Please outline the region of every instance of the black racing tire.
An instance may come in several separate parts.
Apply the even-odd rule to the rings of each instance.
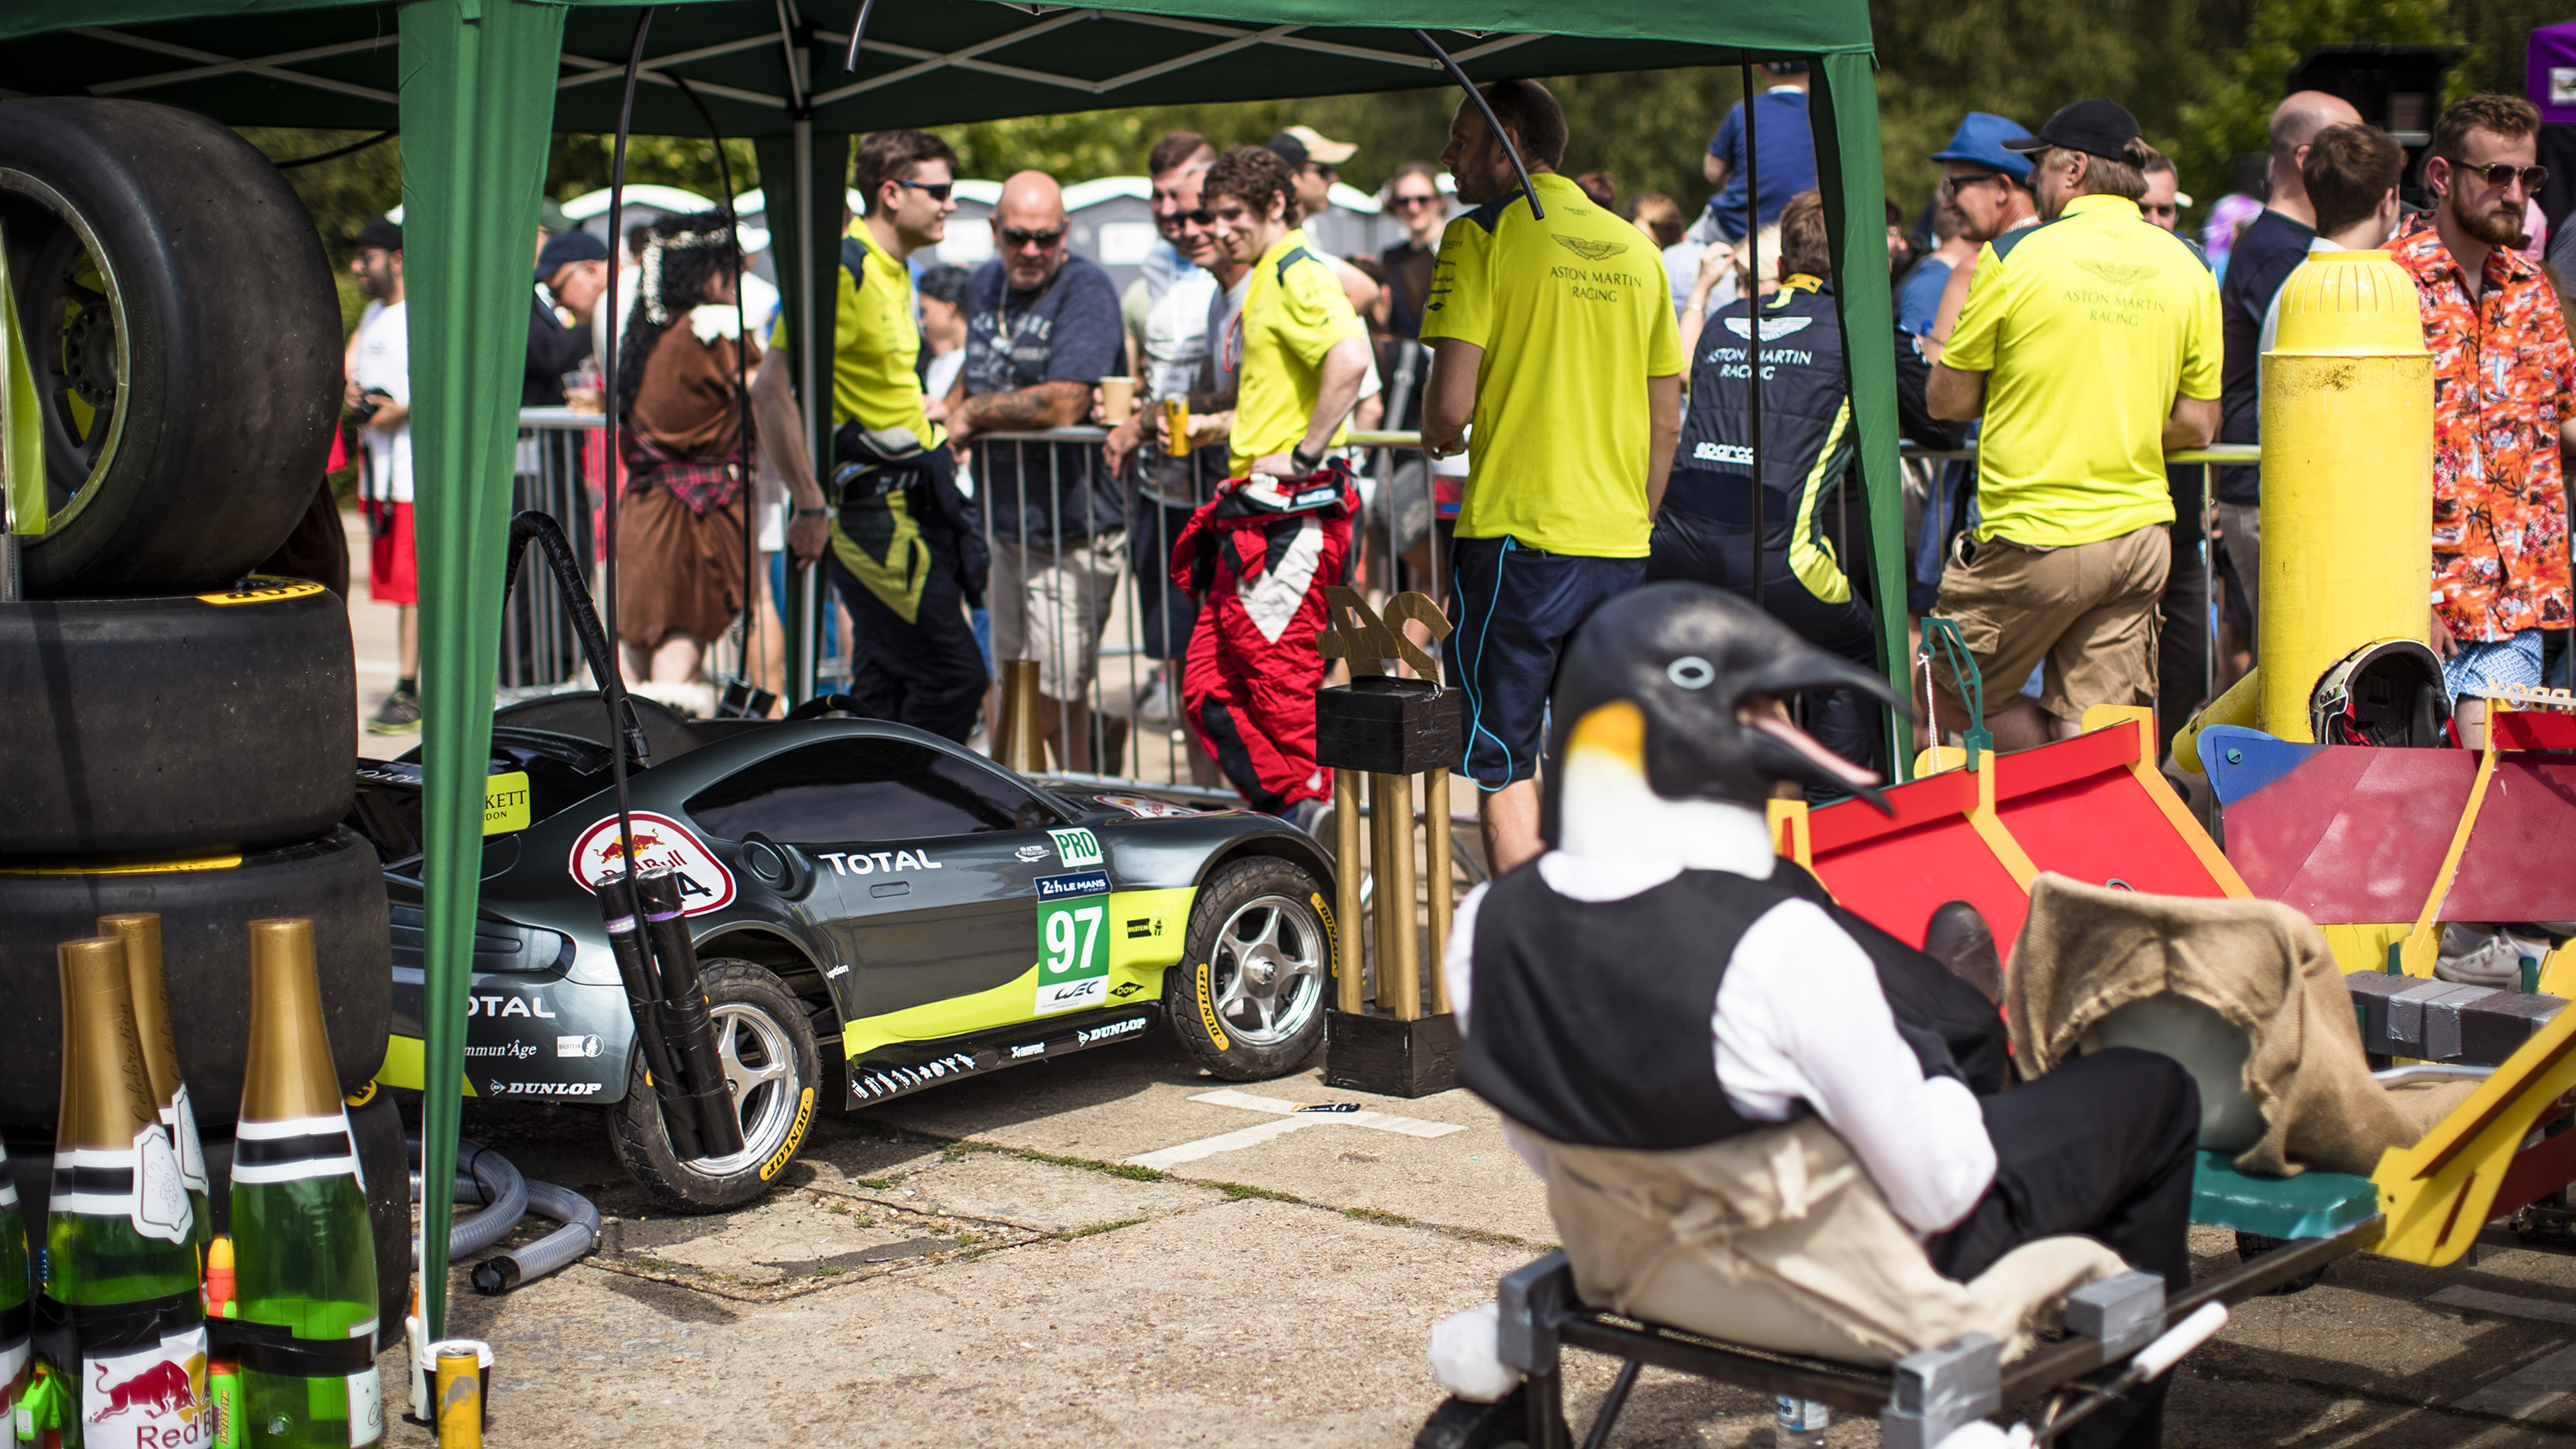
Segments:
[[[1338,952],[1323,885],[1301,865],[1275,857],[1250,857],[1228,862],[1201,884],[1194,901],[1182,961],[1165,973],[1164,1008],[1180,1044],[1213,1074],[1228,1080],[1263,1080],[1298,1070],[1322,1044]]]
[[[138,911],[161,913],[166,984],[181,1065],[199,1123],[210,1135],[227,1130],[237,1117],[243,1084],[248,1018],[247,925],[260,917],[301,917],[313,920],[320,998],[337,1080],[348,1090],[373,1078],[384,1060],[391,1012],[390,938],[382,868],[373,847],[351,830],[337,828],[320,838],[237,857],[217,856],[177,869],[0,866],[0,1043],[0,1131],[51,1135],[58,1106],[61,1026],[54,946],[95,934],[98,915]]]
[[[323,835],[351,811],[357,698],[346,604],[320,585],[269,578],[237,592],[112,600],[64,600],[0,605],[0,678],[19,682],[10,724],[0,731],[0,860],[50,862],[166,858],[265,848]]]
[[[36,98],[0,105],[0,224],[5,224],[10,275],[41,399],[52,526],[25,544],[26,587],[35,598],[204,590],[228,583],[274,552],[309,506],[325,463],[339,402],[342,333],[329,263],[311,217],[281,173],[236,133],[190,110],[126,99]]]
[[[763,1196],[795,1159],[807,1141],[819,1103],[820,1064],[808,1007],[769,970],[748,961],[712,957],[701,964],[702,980],[730,1077],[738,1064],[745,1072],[737,1084],[780,1064],[787,1070],[734,1091],[746,1141],[745,1150],[730,1157],[684,1162],[675,1157],[662,1119],[656,1090],[646,1081],[645,1051],[634,1052],[625,1099],[607,1109],[609,1144],[631,1179],[662,1208],[683,1213],[715,1213],[741,1207]]]

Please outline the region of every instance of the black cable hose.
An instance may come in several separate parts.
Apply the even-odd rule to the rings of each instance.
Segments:
[[[399,134],[399,127],[387,129],[354,143],[320,153],[293,159],[270,162],[280,170],[299,168],[341,158],[370,148]]]
[[[613,677],[613,655],[590,596],[589,585],[557,519],[533,508],[513,516],[505,565],[504,602],[513,594],[528,543],[536,544],[564,597],[564,607],[595,676],[603,680]],[[636,764],[651,764],[649,744],[631,704],[622,694],[611,708],[611,739],[622,737]]]
[[[610,739],[619,737],[622,724],[632,719],[616,649],[618,592],[617,545],[621,458],[619,433],[617,369],[618,267],[611,260],[604,301],[611,322],[603,362],[603,390],[610,402],[606,424],[607,455],[604,480],[604,544],[606,672],[601,678],[602,695],[608,711]],[[639,12],[630,47],[614,144],[608,220],[612,258],[621,241],[622,207],[634,98],[654,7],[648,5]],[[621,850],[629,879],[636,875],[626,750],[611,749],[611,774]]]

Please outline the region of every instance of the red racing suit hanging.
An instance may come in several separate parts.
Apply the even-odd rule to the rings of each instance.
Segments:
[[[1182,688],[1184,706],[1199,742],[1248,804],[1278,814],[1302,800],[1330,798],[1332,772],[1316,762],[1315,697],[1326,668],[1315,639],[1328,625],[1323,589],[1344,582],[1358,497],[1346,469],[1337,463],[1301,482],[1265,477],[1224,481],[1212,501],[1196,509],[1175,542],[1170,567],[1174,583],[1205,600],[1187,652]]]

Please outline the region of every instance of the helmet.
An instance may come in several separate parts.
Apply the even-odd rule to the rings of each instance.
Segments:
[[[2311,728],[2318,743],[2380,747],[2436,747],[2445,741],[2444,729],[2450,717],[2450,702],[2438,659],[2425,643],[2411,639],[2382,639],[2355,650],[2325,672],[2311,696]]]

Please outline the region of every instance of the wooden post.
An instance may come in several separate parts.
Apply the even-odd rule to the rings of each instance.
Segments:
[[[1367,956],[1362,929],[1362,774],[1356,770],[1336,769],[1334,781],[1334,833],[1336,903],[1335,940],[1336,998],[1338,1010],[1356,1014],[1364,1010],[1364,964]]]
[[[1451,823],[1449,810],[1450,772],[1446,763],[1425,773],[1427,847],[1425,869],[1428,882],[1429,924],[1426,967],[1431,979],[1432,1015],[1448,1015],[1451,1011],[1443,967],[1452,921]]]
[[[1046,768],[1044,730],[1039,707],[1039,663],[1033,660],[1009,660],[1000,662],[1000,696],[996,722],[995,759],[1005,767],[1022,774],[1041,774]]]
[[[1415,914],[1416,872],[1412,775],[1380,774],[1372,777],[1376,818],[1383,822],[1381,840],[1385,847],[1374,869],[1379,952],[1378,1005],[1396,1021],[1416,1021],[1423,1016],[1418,939]]]

